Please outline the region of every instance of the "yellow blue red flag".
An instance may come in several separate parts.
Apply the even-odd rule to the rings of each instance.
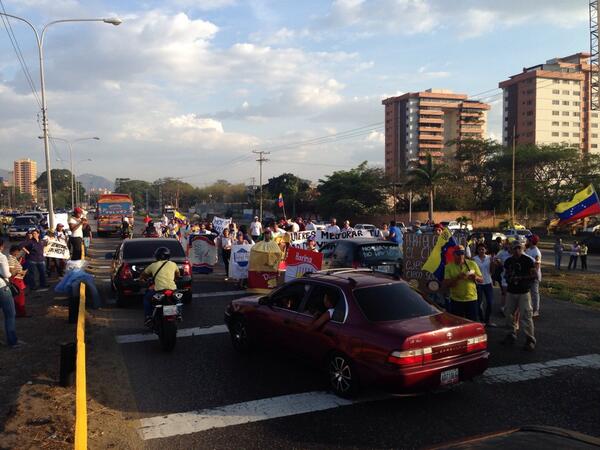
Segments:
[[[180,220],[187,220],[186,216],[185,216],[176,210],[174,212],[174,218]]]
[[[562,202],[557,205],[555,211],[559,219],[561,224],[577,221],[578,220],[593,215],[600,214],[600,201],[598,195],[595,191],[593,185],[590,184],[587,188],[575,194],[572,200],[567,202]]]
[[[444,277],[445,264],[451,259],[454,248],[457,247],[457,243],[449,230],[446,227],[438,238],[428,258],[422,267],[423,270],[432,273],[438,280],[442,281]]]
[[[278,206],[281,208],[285,207],[284,206],[284,202],[283,198],[282,193],[280,193],[278,199]]]

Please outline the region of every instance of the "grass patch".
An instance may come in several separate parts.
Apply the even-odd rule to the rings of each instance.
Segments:
[[[543,273],[543,277],[540,288],[542,295],[548,296],[556,299],[591,306],[600,309],[600,276],[596,274],[577,271],[572,271],[549,269],[544,268]]]

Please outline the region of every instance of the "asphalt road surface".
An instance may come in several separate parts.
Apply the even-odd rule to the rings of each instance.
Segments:
[[[292,356],[265,351],[242,357],[235,353],[223,325],[223,312],[229,301],[242,295],[232,283],[224,282],[221,267],[215,275],[194,275],[194,300],[185,308],[176,348],[172,354],[163,353],[153,335],[143,332],[141,300],[119,309],[108,299],[111,325],[123,357],[136,408],[132,418],[140,436],[139,447],[151,449],[232,448],[418,448],[527,424],[561,427],[600,437],[600,311],[568,303],[543,299],[540,318],[536,322],[537,350],[531,353],[498,345],[506,332],[503,328],[489,328],[490,369],[476,381],[461,384],[450,390],[413,397],[392,397],[376,391],[367,391],[353,403],[327,393],[323,374]],[[94,239],[92,255],[98,283],[107,283],[109,261],[102,259],[105,253],[116,249],[118,238]],[[494,314],[494,321],[502,322],[500,316]]]

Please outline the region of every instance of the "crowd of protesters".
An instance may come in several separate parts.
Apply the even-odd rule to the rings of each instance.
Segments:
[[[5,247],[5,240],[0,237],[0,307],[4,316],[4,324],[7,345],[12,348],[19,348],[24,342],[16,337],[16,318],[26,318],[32,316],[26,312],[26,297],[28,292],[49,289],[48,281],[55,273],[57,277],[64,277],[67,259],[47,257],[44,252],[50,242],[56,242],[68,248],[71,262],[83,259],[92,242],[92,232],[83,210],[77,207],[68,221],[68,229],[63,223],[58,223],[55,229],[50,229],[46,220],[41,220],[36,228],[26,233],[23,242],[11,244],[8,250],[8,255],[4,255]]]

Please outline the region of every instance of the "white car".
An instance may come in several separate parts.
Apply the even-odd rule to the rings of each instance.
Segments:
[[[517,240],[520,242],[525,243],[526,239],[526,236],[534,234],[529,230],[527,229],[508,229],[503,231],[503,233],[508,240],[510,241]]]
[[[473,231],[473,225],[470,223],[464,224],[463,222],[462,224],[457,221],[449,221],[447,227],[449,230],[453,231],[458,230],[462,230]]]
[[[378,227],[376,227],[372,224],[356,224],[353,228],[358,230],[359,229],[369,230],[374,230]]]

